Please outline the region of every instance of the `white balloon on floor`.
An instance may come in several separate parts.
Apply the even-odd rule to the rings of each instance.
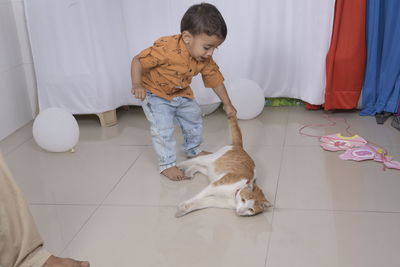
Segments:
[[[72,150],[79,140],[79,127],[77,121],[71,113],[61,108],[49,108],[40,112],[34,121],[32,130],[34,139],[39,146],[45,150],[52,152],[63,152]]]
[[[208,115],[214,112],[220,105],[220,103],[214,103],[210,104],[206,104],[200,105],[201,110],[202,114],[202,116]]]
[[[265,100],[264,93],[260,86],[254,81],[245,79],[242,79],[233,81],[227,88],[230,97],[233,104],[237,111],[237,118],[243,120],[252,119],[258,116],[262,112],[265,105]]]

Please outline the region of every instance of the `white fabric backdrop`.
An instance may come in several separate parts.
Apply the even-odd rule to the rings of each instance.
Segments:
[[[200,2],[191,0],[56,0],[25,0],[26,13],[38,83],[39,104],[41,109],[54,106],[64,108],[75,114],[104,112],[128,104],[140,104],[130,94],[130,61],[132,57],[162,36],[179,33],[181,17],[190,5]],[[266,97],[289,97],[298,98],[313,104],[323,104],[325,81],[325,58],[329,48],[334,12],[334,0],[317,1],[313,0],[252,0],[248,1],[232,0],[216,0],[209,2],[216,5],[225,18],[228,28],[228,35],[226,40],[215,53],[214,57],[225,77],[228,90],[230,81],[243,78],[255,80],[263,89]],[[219,102],[212,90],[203,87],[200,77],[196,77],[191,85],[200,104]]]

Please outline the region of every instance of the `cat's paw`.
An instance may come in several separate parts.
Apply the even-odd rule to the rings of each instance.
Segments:
[[[177,217],[181,217],[185,215],[190,212],[190,204],[185,202],[180,204],[179,203],[175,216]]]
[[[189,170],[185,170],[184,173],[185,177],[189,179],[192,179],[193,178],[195,173]]]
[[[267,199],[267,201],[263,203],[264,207],[264,208],[268,209],[266,208],[271,208],[273,206]]]
[[[176,214],[175,212],[175,217],[176,217],[178,218],[183,216],[188,213],[180,210],[177,210]]]
[[[190,168],[190,162],[187,162],[190,160],[184,160],[186,161],[178,162],[176,165],[178,168],[183,170],[188,168],[189,166]]]

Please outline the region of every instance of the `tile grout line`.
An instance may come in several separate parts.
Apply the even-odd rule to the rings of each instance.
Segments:
[[[400,211],[390,211],[368,210],[354,210],[332,209],[312,209],[290,208],[273,208],[273,212],[277,211],[302,211],[307,212],[305,211],[318,212],[332,212],[355,213],[366,213],[387,214],[400,214]],[[176,208],[176,206],[171,204],[171,205],[165,204],[167,205],[153,204],[102,204],[102,206],[113,207],[132,207],[155,208],[159,207],[168,208]],[[60,204],[48,203],[28,203],[29,206],[64,206],[93,207],[97,207],[99,204],[86,204],[64,203]]]
[[[78,230],[73,236],[70,240],[63,248],[60,253],[62,255],[65,251],[66,249],[81,231],[83,228],[93,216],[101,206],[103,206],[104,201],[106,200],[109,195],[116,187],[122,180],[128,172],[137,161],[140,157],[142,155],[143,151],[141,151],[141,152],[137,157],[127,169],[121,176],[120,178],[110,190],[103,199],[97,206],[94,210],[85,221]]]
[[[271,241],[271,240],[273,233],[274,225],[273,225],[276,208],[275,209],[276,204],[277,194],[278,192],[279,182],[281,174],[282,164],[284,153],[284,148],[286,145],[287,131],[287,127],[289,120],[289,113],[288,111],[287,115],[285,127],[285,135],[281,149],[281,156],[279,170],[276,188],[275,191],[274,203],[272,216],[271,221],[271,230],[268,240],[265,256],[264,266],[266,267],[267,265],[268,257]]]
[[[33,136],[29,138],[18,145],[9,151],[5,153],[4,154],[5,158],[6,157],[14,152],[23,145],[32,139],[33,139]]]
[[[400,214],[400,211],[389,211],[369,210],[353,210],[333,209],[310,209],[292,208],[277,208],[278,210],[287,211],[301,211],[324,212],[334,212],[353,213],[367,213],[386,214]]]

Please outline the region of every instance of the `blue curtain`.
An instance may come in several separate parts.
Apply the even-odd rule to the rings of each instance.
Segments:
[[[385,112],[395,113],[400,99],[400,0],[367,0],[367,28],[367,63],[363,89],[362,90],[362,110],[360,115],[374,115],[378,113]]]

